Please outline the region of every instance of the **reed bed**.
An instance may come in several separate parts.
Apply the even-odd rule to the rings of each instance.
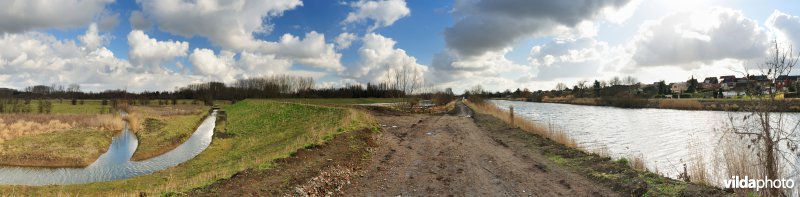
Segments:
[[[120,131],[124,126],[120,116],[113,114],[83,115],[73,114],[68,115],[40,114],[0,114],[0,142],[11,140],[19,137],[42,134],[67,131],[80,128],[85,129],[90,129],[112,131]]]
[[[659,108],[666,109],[673,109],[694,110],[701,110],[703,109],[703,105],[697,100],[687,99],[664,99],[658,101]]]

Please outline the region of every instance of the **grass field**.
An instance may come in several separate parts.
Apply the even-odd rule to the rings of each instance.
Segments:
[[[359,104],[380,103],[388,103],[405,102],[405,99],[401,98],[349,98],[345,99],[275,99],[275,101],[285,102],[300,103],[318,105],[336,106],[347,105]]]
[[[289,156],[298,149],[321,143],[340,133],[365,128],[378,129],[377,125],[372,117],[364,112],[348,108],[328,107],[264,100],[244,100],[224,108],[227,113],[227,137],[221,138],[215,137],[210,146],[202,153],[193,159],[176,167],[148,175],[122,180],[75,185],[33,187],[29,186],[0,186],[0,195],[47,195],[138,196],[140,192],[155,194],[162,194],[166,192],[181,192],[210,184],[219,179],[231,177],[234,173],[248,169],[269,169],[273,160]],[[333,103],[347,103],[343,101],[329,101]]]

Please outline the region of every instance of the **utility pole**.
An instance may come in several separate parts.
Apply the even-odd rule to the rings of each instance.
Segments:
[[[515,128],[514,119],[514,110],[513,106],[509,106],[510,110],[510,123],[512,128]]]

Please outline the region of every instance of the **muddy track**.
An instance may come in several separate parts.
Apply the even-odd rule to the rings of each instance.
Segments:
[[[580,175],[557,167],[549,161],[536,150],[507,132],[488,131],[479,127],[471,117],[472,112],[460,102],[453,113],[438,116],[416,114],[410,115],[376,114],[379,121],[384,127],[384,132],[377,143],[382,145],[377,149],[366,166],[362,177],[356,177],[344,191],[344,195],[367,196],[390,196],[402,195],[423,196],[444,195],[469,196],[619,196],[615,192]]]

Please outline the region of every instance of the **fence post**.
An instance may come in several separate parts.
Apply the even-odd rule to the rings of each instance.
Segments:
[[[514,128],[515,127],[514,122],[514,110],[513,106],[509,106],[510,110],[510,123],[512,128]]]

